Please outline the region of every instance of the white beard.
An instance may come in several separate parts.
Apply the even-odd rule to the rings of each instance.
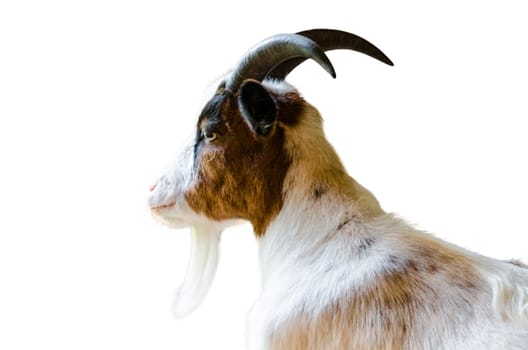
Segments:
[[[191,250],[186,274],[182,283],[175,293],[175,299],[172,308],[173,314],[177,317],[184,317],[196,309],[204,299],[209,290],[217,270],[219,258],[219,246],[222,229],[215,225],[200,224],[202,225],[196,225],[191,228]]]

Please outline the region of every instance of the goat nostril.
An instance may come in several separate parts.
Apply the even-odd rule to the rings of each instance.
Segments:
[[[157,186],[158,183],[154,183],[154,184],[150,186],[149,191],[150,192],[154,191],[154,190]]]

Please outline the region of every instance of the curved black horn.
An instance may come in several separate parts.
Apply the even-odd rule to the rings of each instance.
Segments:
[[[335,78],[335,72],[331,63],[323,50],[312,40],[305,36],[297,34],[279,34],[266,39],[249,50],[241,59],[228,78],[226,85],[226,89],[236,92],[243,81],[247,79],[254,79],[258,81],[262,81],[270,71],[278,65],[285,61],[296,58],[304,60],[310,58],[314,60],[318,63],[331,75]]]
[[[347,49],[360,52],[376,59],[393,67],[392,61],[380,50],[375,46],[366,40],[356,35],[343,31],[328,29],[314,29],[296,33],[309,38],[315,42],[325,51],[340,49]],[[299,57],[292,58],[280,64],[269,73],[267,77],[279,80],[284,80],[288,74],[300,64],[305,61],[305,58]]]

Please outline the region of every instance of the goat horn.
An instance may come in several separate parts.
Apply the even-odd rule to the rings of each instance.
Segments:
[[[315,42],[325,51],[340,49],[347,49],[363,53],[393,67],[392,61],[380,50],[375,46],[366,40],[356,35],[343,31],[327,29],[314,29],[296,33],[309,38]],[[288,74],[306,59],[302,57],[296,57],[287,60],[278,65],[268,74],[266,78],[270,78],[278,80],[284,80]]]
[[[262,41],[248,51],[241,59],[229,77],[226,84],[226,89],[236,92],[243,81],[247,79],[254,79],[261,82],[275,67],[283,62],[296,58],[304,60],[310,58],[314,60],[318,63],[331,75],[335,78],[335,72],[331,63],[324,52],[317,43],[305,36],[297,34],[278,34]]]

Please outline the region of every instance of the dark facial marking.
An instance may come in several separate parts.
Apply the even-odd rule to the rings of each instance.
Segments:
[[[204,140],[204,129],[211,129],[208,131],[214,132],[218,132],[223,123],[221,113],[222,113],[222,109],[226,99],[226,94],[221,93],[214,96],[204,107],[198,119],[198,122],[196,127],[196,131],[194,147],[194,164],[196,167],[197,157],[200,147]]]

